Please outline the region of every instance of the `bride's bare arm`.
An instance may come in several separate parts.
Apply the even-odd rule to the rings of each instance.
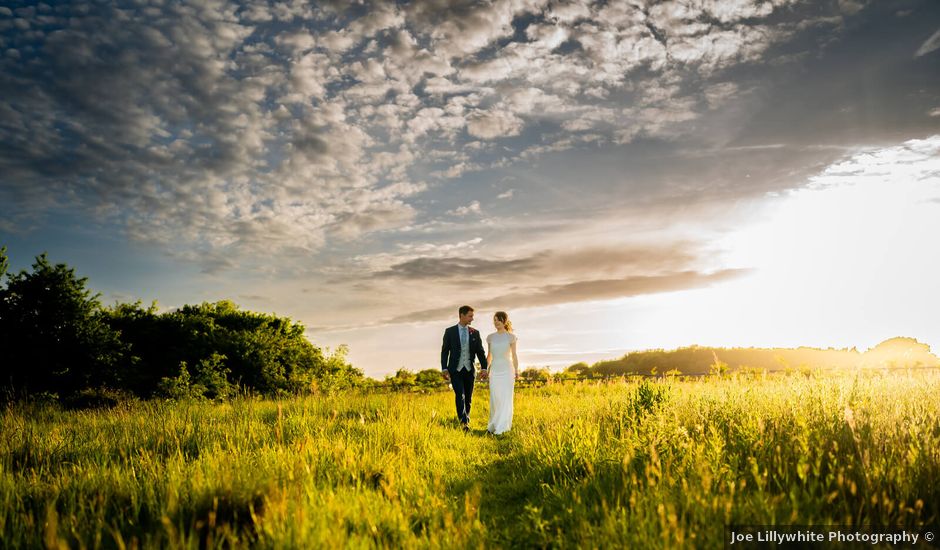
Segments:
[[[487,336],[487,353],[486,360],[487,366],[489,369],[492,365],[492,358],[491,343],[490,338],[491,337]]]
[[[517,354],[516,349],[516,343],[517,342],[513,341],[510,346],[511,347],[512,357],[515,374],[517,377],[519,374],[519,370]]]

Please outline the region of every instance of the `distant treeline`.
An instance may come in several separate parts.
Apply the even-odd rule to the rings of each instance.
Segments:
[[[287,318],[242,310],[230,301],[187,306],[160,314],[155,305],[143,307],[140,302],[103,307],[85,286],[87,279],[76,277],[74,270],[63,264],[51,264],[44,254],[36,258],[31,270],[9,275],[6,248],[0,248],[0,396],[10,398],[41,394],[76,403],[89,400],[115,400],[125,396],[224,397],[240,391],[270,395],[340,389],[359,385],[365,380],[362,372],[347,363],[343,346],[330,355],[314,345],[304,336],[304,326]]]
[[[921,367],[940,367],[940,361],[930,350],[929,346],[911,338],[899,337],[887,340],[865,352],[860,352],[855,349],[777,348],[721,348],[694,346],[670,350],[654,350],[631,352],[619,359],[601,361],[589,366],[585,362],[572,365],[565,370],[583,377],[635,374],[643,375],[660,374],[702,375],[738,370],[762,370],[768,372],[803,369]]]
[[[897,337],[885,341],[863,353],[855,349],[775,348],[722,348],[693,346],[670,350],[651,350],[631,352],[619,359],[600,361],[590,365],[581,361],[555,373],[546,367],[529,367],[521,370],[517,386],[537,386],[550,383],[562,383],[567,381],[607,379],[626,376],[684,376],[753,374],[779,372],[798,373],[820,369],[898,368],[940,367],[940,359],[931,352],[929,346],[907,337]],[[438,369],[428,369],[415,372],[403,368],[381,381],[370,381],[365,385],[374,389],[405,391],[442,389],[447,387]]]

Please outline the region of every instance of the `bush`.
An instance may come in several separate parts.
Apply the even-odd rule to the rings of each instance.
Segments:
[[[120,386],[123,373],[120,368],[126,349],[119,336],[107,323],[101,312],[98,297],[85,288],[87,279],[76,277],[74,270],[63,264],[51,265],[44,254],[37,257],[30,273],[25,270],[13,275],[7,274],[8,284],[0,290],[0,344],[4,353],[2,378],[4,384],[26,393],[51,392],[67,396],[88,388]],[[5,249],[0,249],[2,271],[6,271]]]
[[[214,353],[207,359],[201,360],[194,370],[194,374],[190,375],[186,362],[181,362],[179,373],[176,377],[163,377],[158,386],[159,393],[166,397],[177,399],[196,399],[200,398],[219,399],[226,398],[234,393],[234,386],[230,384],[227,377],[229,370],[224,367],[225,356]]]
[[[329,356],[305,338],[303,325],[278,316],[241,310],[229,300],[192,306],[188,305],[174,311],[157,315],[155,306],[145,309],[139,304],[123,304],[109,310],[111,326],[118,330],[130,345],[131,360],[134,364],[132,386],[135,392],[144,395],[179,391],[201,393],[209,397],[225,397],[237,385],[260,393],[272,395],[327,391],[354,387],[364,376],[346,361],[347,348],[342,346]],[[180,368],[186,366],[190,387],[184,391],[186,378]]]
[[[551,378],[551,374],[548,368],[539,368],[531,367],[522,371],[520,375],[523,380],[530,383],[546,384]]]
[[[651,382],[648,380],[644,380],[637,387],[630,401],[635,415],[640,416],[652,412],[666,402],[668,398],[668,386]]]
[[[417,378],[415,374],[404,368],[402,368],[397,371],[395,375],[386,377],[386,382],[392,389],[399,390],[405,390],[413,388],[416,384]]]
[[[440,388],[444,387],[447,383],[443,378],[441,370],[437,369],[426,369],[417,373],[415,382],[420,388],[431,389]]]

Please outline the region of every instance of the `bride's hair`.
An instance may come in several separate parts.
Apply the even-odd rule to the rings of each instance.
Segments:
[[[509,332],[512,332],[512,324],[509,319],[507,312],[499,311],[495,313],[494,317],[504,324],[505,329]]]

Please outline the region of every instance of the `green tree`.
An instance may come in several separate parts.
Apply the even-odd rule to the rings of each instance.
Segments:
[[[580,362],[571,365],[565,369],[564,373],[569,374],[573,377],[577,378],[581,378],[589,376],[591,372],[591,367],[584,362]]]
[[[387,384],[396,390],[405,390],[413,388],[416,384],[417,380],[416,374],[404,368],[400,368],[394,376],[388,376],[386,379]]]
[[[548,368],[545,367],[541,368],[531,367],[522,371],[520,375],[522,379],[528,382],[543,384],[549,381],[551,374]]]
[[[124,372],[122,378],[123,388],[141,396],[150,396],[161,379],[170,377],[180,372],[173,373],[171,364],[165,364],[162,360],[172,361],[165,353],[176,334],[170,331],[160,320],[156,301],[146,308],[139,302],[118,304],[104,310],[104,315],[109,326],[120,334],[128,348],[124,358]],[[178,370],[180,362],[174,363]]]
[[[330,392],[364,386],[365,378],[361,370],[353,367],[347,360],[348,346],[340,345],[337,349],[325,356],[323,360],[307,370],[305,376],[309,377],[308,386],[323,391]]]
[[[166,386],[168,380],[185,377],[180,367],[184,363],[195,392],[204,387],[207,397],[223,395],[239,386],[266,394],[299,393],[314,391],[331,391],[353,387],[364,378],[361,372],[346,361],[347,347],[341,346],[332,354],[326,354],[306,338],[304,326],[289,319],[267,314],[241,310],[229,300],[188,306],[158,315],[155,304],[145,310],[139,303],[118,305],[110,310],[110,322],[130,345],[134,376],[130,377],[135,393],[149,395]]]
[[[43,253],[37,257],[30,273],[24,270],[17,274],[7,274],[8,284],[0,290],[0,341],[4,353],[3,382],[19,392],[52,392],[64,396],[89,388],[120,385],[122,373],[119,368],[125,349],[117,333],[105,321],[97,296],[84,287],[88,279],[76,277],[74,269],[62,264],[52,265]],[[0,263],[4,272],[8,265],[5,253]]]
[[[420,387],[430,389],[443,387],[446,383],[440,370],[431,368],[433,369],[425,369],[418,372],[416,376],[416,384]]]
[[[229,371],[224,366],[225,356],[214,353],[208,358],[201,361],[195,368],[195,374],[191,375],[185,362],[181,362],[178,376],[172,378],[164,377],[159,384],[159,392],[167,397],[178,399],[191,398],[224,398],[230,395],[233,389],[227,378]]]

